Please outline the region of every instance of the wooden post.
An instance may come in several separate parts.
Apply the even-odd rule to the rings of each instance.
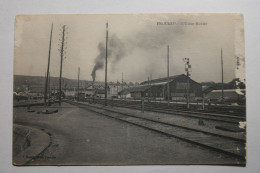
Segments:
[[[149,87],[148,92],[148,102],[150,102],[150,95],[151,93],[150,86],[151,88],[149,76],[148,78],[148,83]]]
[[[203,100],[202,98],[203,104],[202,109],[205,110],[205,106],[204,103],[205,105],[204,98],[204,92],[203,95]]]
[[[190,108],[189,99],[189,73],[187,70],[187,78],[188,76],[187,81],[187,108],[189,109]]]
[[[222,80],[222,103],[223,105],[224,97],[224,90],[223,92],[224,89],[223,84],[224,86],[223,79],[223,61],[222,48],[221,49],[221,66]]]
[[[149,92],[150,96],[150,101],[153,100],[152,86],[152,81],[151,83],[152,78],[152,74],[150,72],[150,79],[149,77],[150,83],[150,89],[149,90],[150,94]]]
[[[61,98],[62,92],[61,94],[62,90],[61,87],[62,73],[63,56],[64,54],[64,47],[65,33],[66,26],[64,25],[63,24],[62,39],[61,44],[60,57],[61,55],[60,64],[60,72],[59,87],[59,106],[61,106]]]
[[[169,107],[169,98],[170,94],[169,81],[169,46],[168,44],[167,51],[167,103]]]
[[[142,113],[144,113],[144,100],[143,96],[141,101],[142,107]]]
[[[47,97],[47,91],[48,85],[49,71],[50,62],[51,50],[52,37],[53,25],[52,23],[51,28],[50,38],[49,47],[48,61],[47,68],[47,74],[45,84],[44,100],[45,107],[46,105],[47,107],[47,101],[46,103]]]
[[[119,83],[117,79],[117,81],[117,100],[118,98],[118,85]]]
[[[107,106],[107,58],[108,54],[107,54],[108,40],[108,23],[106,23],[106,50],[105,65],[105,106]]]
[[[79,96],[80,92],[79,89],[79,85],[80,71],[80,67],[78,67],[78,88],[77,92],[78,90],[77,95],[77,101],[79,101]]]
[[[122,89],[121,92],[122,93],[123,93],[123,88],[124,90],[123,83],[123,71],[122,74],[122,87],[121,85]],[[121,98],[123,99],[123,95],[121,94]]]
[[[49,91],[48,94],[49,92],[48,101],[48,105],[50,105],[50,97],[51,93],[50,80],[50,73],[49,71],[49,75],[48,86]]]
[[[187,72],[187,109],[191,108],[190,107],[190,102],[189,104],[190,100],[189,101],[190,97],[189,94],[190,96],[189,91],[190,93],[189,89],[190,91],[189,84],[190,86],[189,82],[190,84],[189,78],[190,74],[189,73],[189,66],[190,66],[189,62],[189,58],[187,58],[186,66],[187,64],[186,68]]]

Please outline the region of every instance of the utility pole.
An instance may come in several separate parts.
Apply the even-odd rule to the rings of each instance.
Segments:
[[[59,106],[61,106],[61,99],[62,91],[61,87],[62,77],[62,66],[63,62],[64,50],[64,43],[65,37],[66,25],[63,25],[62,30],[62,38],[61,42],[60,57],[61,55],[60,64],[60,72],[59,87]]]
[[[124,90],[123,83],[123,71],[122,73],[122,84],[121,85],[122,89],[121,93],[123,94],[123,88]],[[121,98],[123,98],[122,95]]]
[[[49,71],[50,62],[51,50],[52,37],[53,25],[52,23],[51,28],[50,36],[49,49],[48,59],[47,70],[47,74],[45,84],[44,100],[45,107],[46,105],[47,107],[47,101],[46,103],[47,97],[47,91],[48,85]]]
[[[187,108],[188,110],[190,106],[189,105],[189,98],[190,100],[189,95],[189,89],[190,91],[189,86],[190,85],[189,82],[190,84],[189,78],[191,69],[191,65],[189,64],[190,62],[189,63],[189,58],[186,58],[184,59],[186,63],[185,66],[185,70],[187,73]]]
[[[47,94],[46,94],[47,92],[46,90],[45,92],[46,86],[43,87],[45,87],[44,90],[44,102],[46,102],[45,106],[47,106]],[[45,85],[46,85],[46,83],[47,75],[45,71],[45,79],[44,77],[45,81]],[[46,99],[45,98],[45,93],[46,95]]]
[[[170,94],[169,81],[169,46],[168,44],[167,51],[167,103],[169,107],[169,98]]]
[[[50,80],[50,73],[49,71],[49,75],[48,86],[49,90],[48,103],[50,106],[50,97],[51,93]]]
[[[188,110],[190,106],[189,105],[189,101],[190,103],[189,98],[190,100],[189,95],[189,84],[190,86],[189,81],[189,77],[190,75],[188,70],[187,72],[187,106]],[[189,66],[189,59],[187,63]]]
[[[86,90],[87,84],[86,86],[86,82],[85,80],[84,89],[84,99],[86,95]]]
[[[77,101],[79,101],[79,86],[80,72],[80,67],[78,67],[78,88],[77,97]]]
[[[149,77],[150,81],[150,88],[149,90],[150,94],[151,99],[152,97],[152,81],[151,83],[152,78],[152,74],[150,72],[150,79]]]
[[[224,86],[223,77],[223,61],[222,48],[221,49],[221,65],[222,79],[222,104],[224,100],[224,92],[223,89],[224,91],[223,84]]]
[[[118,85],[119,83],[117,79],[117,81],[117,99],[118,97]]]
[[[106,50],[105,65],[105,106],[107,106],[107,55],[108,57],[107,53],[108,41],[108,21],[106,24]]]
[[[149,88],[148,99],[148,103],[150,100],[150,96],[151,92],[150,87],[151,87],[150,82],[150,78],[148,76],[148,82]]]

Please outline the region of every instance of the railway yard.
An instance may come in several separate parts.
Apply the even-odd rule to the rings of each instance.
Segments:
[[[142,14],[137,17],[130,15],[125,15],[133,24],[127,23],[125,29],[115,28],[120,20],[113,15],[95,17],[95,28],[89,29],[84,29],[84,34],[78,37],[76,31],[92,20],[78,16],[81,22],[71,22],[77,19],[68,17],[68,19],[58,17],[40,30],[44,30],[47,39],[42,39],[38,33],[32,36],[33,40],[23,36],[16,41],[25,45],[34,45],[34,38],[39,47],[24,49],[20,45],[15,48],[15,63],[13,83],[13,164],[18,166],[25,165],[110,165],[114,166],[119,165],[223,165],[246,166],[247,159],[246,88],[244,69],[245,65],[242,38],[232,36],[242,30],[243,15],[231,15],[228,20],[220,15],[209,19],[207,15],[200,19],[197,14],[180,16],[175,14],[165,14],[168,19],[179,21],[191,19],[209,20],[213,24],[213,20],[221,21],[218,25],[221,32],[213,26],[201,29],[202,25],[192,29],[187,26],[172,26],[174,29],[158,26],[158,20],[162,20],[162,15],[157,15],[150,17],[157,22],[156,26]],[[30,20],[22,26],[18,33],[25,33],[30,27],[24,25],[35,20]],[[136,28],[138,22],[145,22],[141,29]],[[223,24],[224,18],[229,25]],[[234,32],[233,28],[237,28],[238,32]],[[37,70],[26,71],[33,68]],[[58,52],[52,51],[58,48]],[[42,68],[43,64],[48,68]],[[22,16],[15,21],[21,20]],[[242,23],[238,25],[240,19]]]
[[[103,99],[96,99],[94,102],[90,99],[81,101],[69,100],[65,100],[57,113],[49,114],[41,114],[42,106],[35,105],[30,108],[31,112],[25,107],[14,107],[14,125],[36,128],[48,134],[51,139],[47,147],[42,151],[32,157],[24,156],[26,159],[23,164],[36,165],[72,165],[106,165],[147,164],[222,164],[241,165],[245,164],[246,152],[246,127],[241,126],[246,120],[244,109],[226,108],[222,105],[221,109],[214,108],[203,111],[201,110],[188,110],[179,105],[172,103],[168,105],[164,103],[146,102],[142,106],[141,101],[123,100],[117,99],[108,101],[105,107]],[[54,109],[58,108],[58,104],[53,104],[49,109]]]

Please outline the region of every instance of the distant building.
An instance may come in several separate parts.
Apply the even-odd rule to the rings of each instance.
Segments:
[[[121,90],[118,94],[118,98],[127,99],[132,98],[132,96],[130,92],[130,88],[128,88]]]
[[[93,95],[97,97],[104,98],[105,96],[105,86],[104,84],[94,83],[94,86],[93,84],[85,87],[81,86],[79,88],[79,92],[82,98],[84,94],[85,96],[83,97],[92,97]],[[122,84],[118,83],[114,83],[110,82],[107,87],[107,97],[110,98],[119,98],[124,96],[120,96],[120,92],[122,91]],[[67,97],[77,97],[78,91],[78,87],[76,86],[74,87],[69,87],[65,89],[64,88],[62,89]],[[125,89],[123,90],[130,88],[125,83],[123,87]],[[130,95],[129,90],[128,93],[129,95],[126,97],[130,97]],[[121,94],[123,94],[122,92]],[[124,97],[125,99],[125,96]]]
[[[92,85],[88,87],[87,87],[85,91],[85,96],[87,97],[92,96],[96,93],[95,92],[93,85]]]
[[[194,99],[197,97],[202,97],[202,88],[201,84],[200,84],[184,75],[185,74],[181,74],[181,75],[170,76],[169,79],[169,99],[172,100],[185,100],[187,97],[187,88],[189,88],[189,94],[190,100]],[[140,86],[134,87],[130,89],[131,96],[135,99],[139,99],[142,97],[149,97],[153,99],[167,100],[168,96],[168,88],[167,90],[168,79],[166,76],[165,78],[161,78],[148,81],[145,81],[140,84]],[[188,81],[189,79],[189,83],[188,85]]]
[[[149,93],[148,90],[152,87],[149,85],[142,85],[134,87],[129,90],[131,97],[135,99],[140,99]]]
[[[68,97],[75,97],[77,92],[76,91],[76,87],[72,87],[64,89],[65,96]],[[57,90],[56,92],[58,92]]]
[[[92,97],[93,95],[97,97],[104,98],[105,96],[105,89],[104,85],[90,85],[90,86],[84,89],[84,91],[81,91],[85,93],[85,97]],[[110,97],[110,86],[108,86],[107,89],[107,96]]]
[[[246,92],[245,89],[226,89],[224,90],[223,91],[223,96],[225,101],[230,102],[243,102],[245,99]],[[205,97],[207,99],[213,102],[220,101],[222,100],[222,90],[212,90],[212,91],[208,93]]]

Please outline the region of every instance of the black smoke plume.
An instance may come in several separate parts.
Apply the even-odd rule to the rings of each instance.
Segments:
[[[110,61],[112,66],[111,68],[113,69],[116,63],[117,63],[126,55],[125,44],[119,39],[114,35],[111,35],[113,36],[109,38],[108,43],[108,49],[107,53],[108,61]],[[104,43],[99,43],[98,46],[99,53],[97,57],[95,59],[95,65],[93,69],[91,75],[94,82],[96,78],[96,71],[97,71],[104,68],[105,59],[106,55],[106,48]]]
[[[95,61],[95,65],[93,69],[91,74],[93,81],[95,81],[96,75],[96,71],[100,69],[103,69],[104,65],[105,55],[106,57],[105,47],[103,43],[99,43],[98,46],[99,54],[96,58]]]
[[[135,49],[140,49],[146,52],[147,56],[151,57],[151,61],[158,58],[158,55],[154,52],[161,48],[166,48],[167,45],[173,42],[181,39],[181,37],[184,33],[183,27],[177,25],[173,27],[167,27],[163,26],[159,27],[160,29],[156,28],[152,29],[147,26],[138,31],[134,34],[130,35],[123,39],[118,39],[116,35],[112,35],[108,40],[108,61],[111,65],[112,73],[116,65],[121,59],[135,51]],[[105,42],[103,42],[98,44],[99,53],[95,60],[95,65],[92,71],[92,75],[93,81],[95,81],[96,75],[96,71],[103,69],[105,61]],[[145,65],[149,66],[150,71],[152,71],[154,67],[154,63],[148,63]]]

